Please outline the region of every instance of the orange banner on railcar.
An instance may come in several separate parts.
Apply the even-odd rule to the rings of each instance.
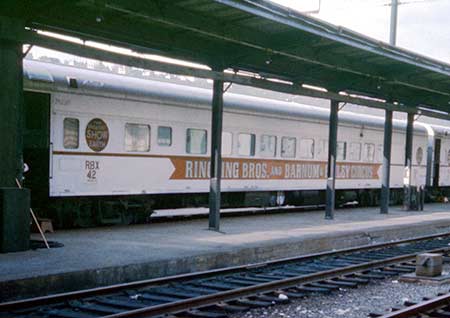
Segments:
[[[327,167],[326,162],[308,161],[283,160],[246,159],[234,158],[224,158],[222,164],[222,179],[243,179],[288,180],[303,180],[326,179]],[[169,157],[175,169],[170,179],[179,180],[196,180],[209,179],[210,175],[210,161],[202,157]],[[351,163],[337,163],[336,172],[337,179],[379,179],[378,172],[380,164]]]

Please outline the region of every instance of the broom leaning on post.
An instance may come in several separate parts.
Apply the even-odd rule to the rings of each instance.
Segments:
[[[43,232],[35,215],[31,207],[30,208],[30,212],[35,223],[40,233],[41,237],[42,237],[47,249],[50,249],[50,247]],[[22,188],[22,187],[18,179],[16,178],[15,180],[17,185],[21,190]]]

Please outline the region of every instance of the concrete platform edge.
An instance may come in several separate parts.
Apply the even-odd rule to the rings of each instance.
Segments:
[[[144,263],[84,270],[32,277],[23,279],[0,281],[0,302],[22,298],[27,298],[96,287],[186,273],[266,261],[281,258],[297,256],[314,253],[377,243],[448,232],[450,231],[450,221],[432,221],[424,222],[407,226],[388,226],[362,231],[346,231],[324,234],[310,235],[297,238],[279,240],[266,244],[256,244],[248,248],[224,250],[220,252],[203,254]]]

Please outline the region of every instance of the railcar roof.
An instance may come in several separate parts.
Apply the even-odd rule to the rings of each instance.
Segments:
[[[124,98],[139,99],[168,103],[185,104],[196,106],[211,107],[212,90],[183,85],[144,79],[63,65],[37,61],[25,60],[24,65],[25,87],[32,89],[47,89],[65,92],[72,92],[92,94],[120,96]],[[329,121],[329,109],[291,102],[287,102],[232,93],[224,93],[224,110],[230,110],[250,112],[293,118],[324,121]],[[360,125],[366,127],[384,128],[384,118],[375,116],[339,111],[339,119],[341,123]],[[406,129],[406,121],[394,120],[394,129],[401,130]],[[426,133],[426,129],[423,124],[415,122],[415,130]],[[69,85],[69,79],[75,79],[78,87],[73,89]]]

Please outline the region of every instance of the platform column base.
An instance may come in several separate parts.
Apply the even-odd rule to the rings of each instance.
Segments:
[[[30,245],[30,192],[28,189],[8,188],[0,188],[0,253],[16,252],[28,250]]]

